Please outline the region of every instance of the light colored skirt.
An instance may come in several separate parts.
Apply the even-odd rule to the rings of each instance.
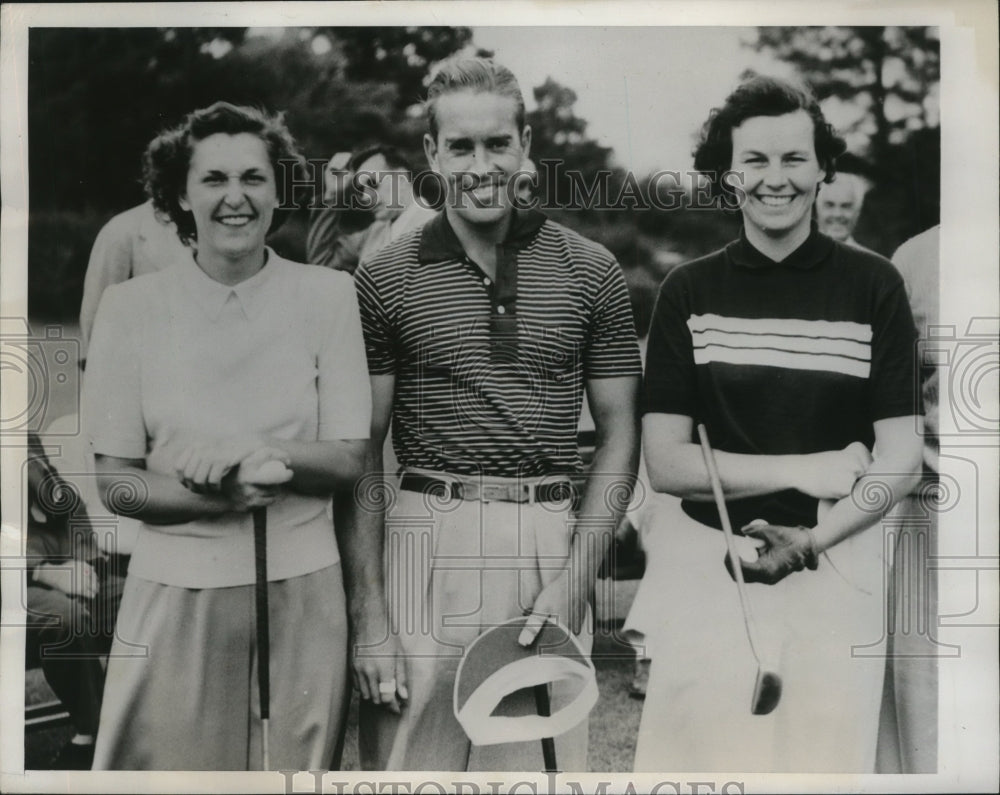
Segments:
[[[110,657],[94,765],[94,770],[262,770],[261,720],[257,678],[254,585],[200,590],[174,587],[128,576]],[[340,564],[304,576],[269,583],[270,647],[270,701],[269,744],[271,769],[328,770],[341,735],[349,691],[347,660],[348,633]]]
[[[359,735],[362,768],[370,770],[410,770],[539,771],[545,769],[540,741],[473,747],[453,713],[454,680],[464,650],[479,634],[490,627],[523,614],[546,583],[552,582],[564,565],[570,544],[570,516],[567,505],[468,501],[441,499],[410,491],[400,491],[387,519],[387,589],[391,619],[398,629],[407,660],[410,697],[400,717],[367,702],[361,704]],[[585,770],[589,727],[586,721],[554,740],[560,770]],[[574,683],[552,685],[551,706],[553,713],[561,708]],[[507,698],[503,703],[513,714],[534,713],[534,700],[528,692],[520,705]],[[592,646],[592,630],[585,628],[581,643],[589,653]]]
[[[669,533],[670,558],[656,557],[659,571],[647,567],[645,579],[656,588],[661,609],[659,622],[643,626],[654,657],[636,749],[636,771],[873,772],[884,665],[883,532],[875,526],[840,544],[821,557],[818,570],[795,573],[776,585],[750,584],[748,590],[759,633],[765,665],[780,675],[784,690],[778,707],[766,717],[750,714],[757,665],[747,640],[736,587],[724,567],[725,539],[720,531],[701,525],[683,514],[678,504],[656,516],[663,533]],[[750,561],[756,557],[751,540],[737,537],[741,555]]]

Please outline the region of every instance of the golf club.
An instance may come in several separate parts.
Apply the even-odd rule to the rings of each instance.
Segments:
[[[550,716],[551,712],[550,702],[548,688],[547,684],[544,683],[533,686],[537,711],[540,716],[545,717]],[[543,737],[541,741],[545,768],[545,772],[558,772],[556,760],[554,741],[553,737]]]
[[[269,671],[270,649],[267,559],[267,507],[252,508],[254,535],[255,569],[255,600],[258,679],[262,740],[262,761],[264,770],[270,770],[269,749],[269,707],[270,675]],[[269,461],[260,467],[249,482],[259,485],[269,485],[287,482],[292,473],[279,461]]]
[[[254,532],[255,564],[255,591],[258,679],[258,687],[262,728],[262,748],[263,770],[269,770],[269,688],[270,684],[269,667],[269,623],[266,544],[267,522],[267,511],[266,506],[252,509]]]
[[[752,653],[757,663],[757,671],[750,712],[755,715],[766,715],[773,711],[780,701],[782,686],[781,678],[777,673],[764,667],[758,652],[757,633],[746,591],[745,582],[725,501],[720,477],[705,426],[700,423],[697,428],[702,450],[709,476],[735,578],[747,636]]]

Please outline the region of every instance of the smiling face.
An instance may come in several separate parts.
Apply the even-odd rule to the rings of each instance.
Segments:
[[[822,185],[816,203],[817,220],[820,231],[836,240],[843,241],[850,237],[858,221],[861,208],[860,192],[852,181],[852,174],[839,174],[833,183]]]
[[[808,234],[817,187],[825,176],[815,153],[813,121],[805,110],[797,111],[779,116],[756,116],[747,119],[732,131],[733,152],[732,169],[744,174],[743,190],[747,196],[741,209],[748,234],[756,232],[772,239],[805,238]]]
[[[431,168],[446,179],[449,193],[447,207],[449,215],[473,226],[493,226],[506,220],[512,209],[507,183],[513,175],[518,173],[530,147],[530,127],[519,132],[517,124],[517,103],[514,98],[493,93],[466,90],[440,96],[436,100],[437,137],[425,136],[425,150]]]
[[[194,144],[188,172],[185,193],[179,200],[181,208],[192,213],[197,231],[198,261],[203,265],[215,262],[236,262],[263,253],[264,243],[277,202],[275,176],[264,140],[251,133],[227,134],[218,132]]]

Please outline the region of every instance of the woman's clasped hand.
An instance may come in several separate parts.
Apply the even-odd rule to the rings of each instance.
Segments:
[[[290,457],[285,451],[256,436],[235,436],[216,438],[168,432],[151,452],[147,460],[148,468],[164,474],[175,475],[184,486],[194,493],[211,493],[220,494],[227,498],[235,511],[248,511],[254,508],[269,506],[281,498],[293,476]]]

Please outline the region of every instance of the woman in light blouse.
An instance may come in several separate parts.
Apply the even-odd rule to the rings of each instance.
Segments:
[[[270,760],[273,769],[325,769],[335,764],[348,692],[348,609],[355,638],[368,636],[369,618],[383,613],[378,550],[368,541],[343,538],[350,528],[334,527],[328,507],[331,493],[350,489],[359,475],[369,430],[371,398],[354,286],[348,275],[284,260],[264,244],[281,199],[282,170],[302,162],[281,117],[221,102],[191,113],[182,124],[159,135],[145,152],[145,185],[158,212],[172,220],[191,253],[163,271],[108,288],[98,311],[88,364],[85,405],[103,500],[111,510],[143,521],[131,562],[110,661],[94,769],[260,769],[262,762],[254,628],[254,559],[251,509],[268,506],[268,561],[271,635]],[[281,461],[292,473],[285,484],[255,485],[255,472],[268,461]]]

